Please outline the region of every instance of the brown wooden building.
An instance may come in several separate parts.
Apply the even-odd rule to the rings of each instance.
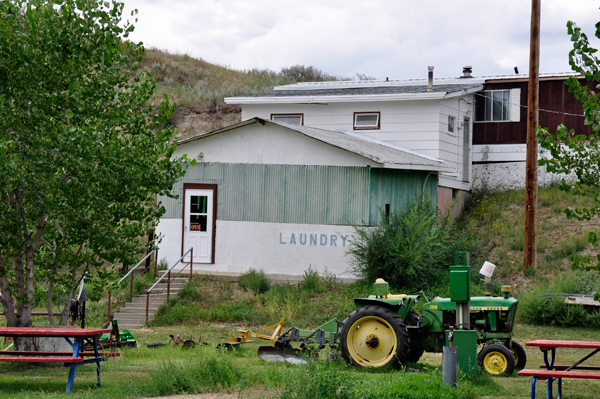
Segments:
[[[475,100],[475,120],[473,126],[473,145],[492,145],[525,144],[527,131],[527,111],[528,77],[521,75],[512,79],[508,78],[492,79],[486,80],[484,87],[484,92],[478,93]],[[573,94],[568,91],[568,87],[565,83],[569,74],[541,76],[539,86],[539,116],[540,126],[545,127],[554,132],[559,124],[564,124],[569,130],[574,128],[577,133],[589,135],[592,131],[591,125],[584,125],[583,107]],[[513,98],[506,99],[508,91],[512,94],[519,93],[514,89],[520,89],[519,99]],[[514,112],[520,108],[520,115],[507,115],[510,111]],[[580,77],[581,84],[589,86],[589,82]],[[512,106],[502,106],[502,100],[510,102]],[[486,108],[483,104],[487,101],[488,105],[492,103],[492,109]]]

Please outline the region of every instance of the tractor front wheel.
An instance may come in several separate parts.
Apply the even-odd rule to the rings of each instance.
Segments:
[[[484,347],[479,353],[477,357],[480,365],[486,372],[492,375],[510,375],[514,372],[515,366],[515,358],[509,349],[502,345],[496,344],[492,344]]]
[[[511,342],[511,346],[510,350],[515,360],[515,368],[518,370],[524,369],[526,365],[527,359],[526,353],[523,347],[517,342],[513,340]]]
[[[370,367],[399,366],[406,362],[409,345],[409,336],[405,325],[401,318],[393,311],[383,307],[375,306],[364,306],[353,311],[343,322],[340,330],[339,341],[342,358],[348,363],[363,367]]]

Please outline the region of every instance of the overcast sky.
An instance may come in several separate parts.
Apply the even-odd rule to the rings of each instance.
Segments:
[[[473,75],[512,74],[516,65],[521,73],[528,73],[531,0],[439,0],[372,0],[368,1],[342,0],[124,0],[126,17],[133,8],[138,10],[136,29],[131,38],[152,47],[183,53],[236,69],[267,68],[278,71],[283,67],[299,64],[314,66],[332,75],[350,77],[358,73],[378,78],[426,78],[428,65],[434,65],[436,77],[460,76],[463,65],[473,65]],[[594,37],[594,24],[600,20],[600,1],[586,0],[542,0],[541,45],[541,72],[569,72],[568,57],[571,43],[566,32],[566,22],[573,19],[590,37]],[[594,38],[595,47],[600,47],[599,41]]]

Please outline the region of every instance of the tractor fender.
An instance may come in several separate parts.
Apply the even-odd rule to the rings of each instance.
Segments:
[[[362,298],[353,299],[357,308],[368,306],[377,306],[389,309],[398,315],[399,310],[402,306],[403,302],[402,299],[374,299]]]

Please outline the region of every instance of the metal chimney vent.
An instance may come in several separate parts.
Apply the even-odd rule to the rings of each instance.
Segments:
[[[472,78],[471,74],[472,72],[472,66],[464,66],[463,69],[463,76],[460,77],[462,78]]]
[[[431,92],[433,90],[432,85],[433,87],[433,74],[434,66],[428,66],[428,79],[427,92]]]

